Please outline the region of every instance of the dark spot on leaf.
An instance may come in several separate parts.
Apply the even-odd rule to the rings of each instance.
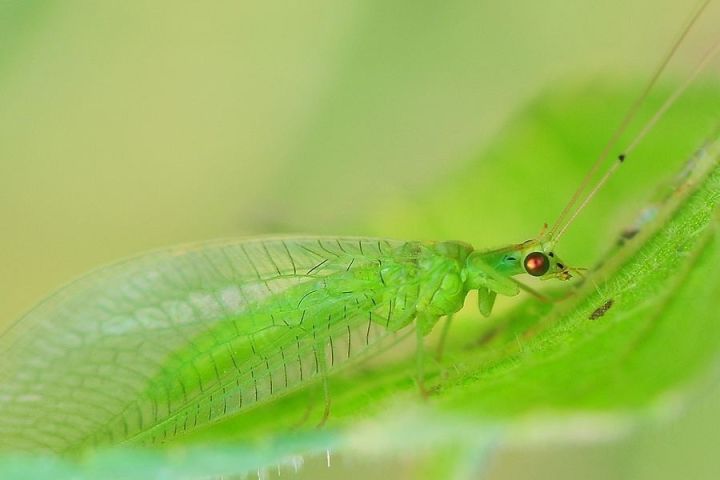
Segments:
[[[614,303],[614,299],[610,299],[601,306],[594,310],[588,318],[591,320],[595,320],[600,318],[605,315],[606,312],[612,307]]]

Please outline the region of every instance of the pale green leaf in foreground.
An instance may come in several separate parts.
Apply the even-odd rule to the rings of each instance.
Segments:
[[[191,478],[248,471],[279,463],[298,463],[300,456],[330,450],[355,459],[371,453],[398,455],[420,450],[439,471],[453,469],[459,475],[482,467],[483,453],[495,442],[614,437],[656,413],[669,414],[712,375],[714,379],[720,341],[720,325],[716,308],[720,287],[715,268],[720,262],[720,241],[715,234],[716,205],[720,199],[720,176],[718,143],[710,143],[696,155],[697,161],[676,175],[659,193],[652,205],[663,207],[641,226],[637,235],[601,258],[603,265],[570,298],[551,307],[529,299],[487,322],[480,322],[474,308],[468,308],[456,326],[443,365],[433,369],[437,392],[425,403],[419,397],[412,379],[414,372],[410,346],[397,345],[397,355],[358,367],[332,379],[333,416],[324,430],[312,428],[320,415],[319,392],[315,392],[315,408],[302,428],[293,428],[303,417],[312,388],[215,425],[162,449],[111,449],[90,453],[81,460],[61,460],[48,457],[0,460],[2,478],[69,478],[84,475],[88,478],[156,477]],[[532,138],[539,151],[567,124],[548,124],[536,115],[542,108],[535,104],[523,122],[534,126]],[[703,103],[717,105],[716,93],[704,92]],[[514,184],[494,185],[509,190]],[[693,117],[695,109],[684,112]]]

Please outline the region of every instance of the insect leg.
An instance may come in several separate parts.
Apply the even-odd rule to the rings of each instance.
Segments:
[[[323,415],[317,426],[320,427],[325,424],[330,414],[331,402],[328,375],[328,369],[326,351],[326,345],[323,343],[318,343],[315,348],[318,362],[318,367],[321,378],[324,400],[324,408]]]
[[[481,286],[478,290],[478,307],[481,314],[485,317],[489,316],[496,300],[497,292]]]
[[[510,277],[498,271],[483,260],[481,256],[477,255],[467,262],[472,261],[472,268],[476,275],[472,283],[474,284],[472,288],[484,288],[498,294],[509,296],[514,296],[518,294],[520,289],[516,282]]]
[[[331,399],[330,394],[329,383],[327,374],[322,375],[322,380],[325,406],[324,407],[323,416],[321,420],[318,424],[318,428],[319,427],[323,426],[326,422],[330,414],[331,404]]]
[[[552,303],[553,301],[552,299],[546,296],[529,286],[520,281],[515,279],[511,277],[511,280],[517,284],[519,288],[535,297],[537,299],[545,303]]]
[[[317,368],[317,372],[320,376],[323,391],[324,405],[323,415],[317,427],[323,426],[329,417],[331,404],[329,384],[327,359],[325,355],[325,346],[318,342],[314,348]],[[294,424],[293,428],[300,428],[307,422],[311,415],[317,398],[314,388],[310,390],[308,398],[308,404],[303,415],[299,421]]]
[[[298,429],[302,427],[306,423],[310,416],[312,412],[314,404],[314,393],[312,388],[308,395],[308,403],[302,417],[290,428],[294,429]]]
[[[448,314],[444,323],[438,343],[436,351],[436,359],[439,363],[442,359],[444,348],[446,343],[452,320],[453,315],[451,313],[449,316]]]
[[[427,397],[429,393],[425,386],[424,380],[425,364],[425,360],[424,339],[425,335],[437,321],[437,317],[430,316],[424,313],[419,313],[415,321],[416,337],[416,363],[417,375],[416,379],[420,392],[423,397]]]

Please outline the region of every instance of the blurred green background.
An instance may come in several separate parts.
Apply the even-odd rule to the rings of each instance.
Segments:
[[[554,173],[552,158],[536,158],[537,165],[555,177],[537,192],[511,189],[491,176],[463,180],[476,182],[478,197],[447,214],[436,196],[495,140],[526,105],[544,92],[568,85],[594,85],[608,82],[635,85],[647,78],[692,11],[692,3],[666,0],[593,2],[377,1],[234,2],[10,1],[0,2],[0,326],[6,325],[59,285],[92,268],[147,249],[210,238],[282,232],[369,235],[418,239],[459,238],[481,247],[518,241],[534,235],[544,221],[552,221],[591,159],[579,157],[573,166]],[[673,425],[670,432],[640,434],[628,444],[506,452],[495,459],[489,478],[519,478],[530,470],[566,479],[598,473],[657,479],[659,472],[673,472],[679,443],[692,445],[691,452],[703,451],[708,416],[718,419],[718,409],[705,405],[707,412]],[[581,240],[569,246],[578,263],[590,265],[626,216],[620,211],[593,228],[592,215],[577,226]],[[681,78],[718,35],[720,7],[714,4],[671,66],[668,78]],[[649,188],[666,173],[641,164],[628,177],[638,184],[627,193],[629,205],[639,205]],[[589,119],[585,134],[602,146],[614,125]],[[513,171],[513,157],[496,159],[486,171]],[[532,157],[535,146],[523,145],[518,154]],[[704,131],[689,143],[697,146]]]

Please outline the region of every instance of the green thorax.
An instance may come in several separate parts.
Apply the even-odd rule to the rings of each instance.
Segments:
[[[397,316],[389,327],[396,330],[402,328],[419,315],[435,318],[454,313],[461,309],[467,292],[465,268],[467,256],[474,250],[469,244],[451,241],[449,242],[409,242],[401,247],[395,253],[395,258],[383,264],[380,270],[383,282],[387,285],[385,301],[393,303],[402,314]]]

